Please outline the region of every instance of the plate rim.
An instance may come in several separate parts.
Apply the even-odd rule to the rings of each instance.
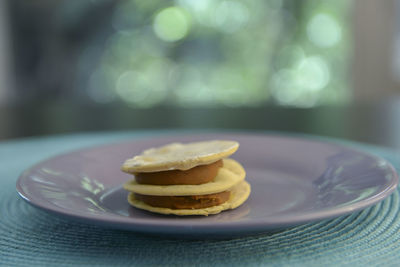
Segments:
[[[22,172],[18,178],[16,184],[16,189],[19,196],[28,203],[35,207],[50,213],[69,219],[80,222],[93,224],[107,227],[146,233],[163,234],[167,234],[199,235],[207,233],[211,233],[219,235],[224,235],[229,234],[230,236],[266,232],[318,221],[335,218],[355,212],[359,211],[378,203],[392,194],[397,188],[399,181],[399,176],[392,164],[387,160],[382,157],[352,146],[348,147],[342,143],[333,141],[336,139],[324,140],[324,137],[294,134],[274,133],[240,132],[224,132],[191,133],[171,134],[159,134],[152,136],[141,136],[128,138],[117,142],[110,142],[103,144],[93,145],[57,154],[40,161]],[[119,144],[136,142],[154,139],[176,138],[180,136],[192,138],[201,137],[206,137],[206,135],[231,135],[247,137],[253,136],[275,138],[286,138],[329,145],[344,148],[351,151],[365,155],[374,159],[384,161],[392,174],[392,178],[384,190],[382,190],[370,197],[342,207],[332,207],[314,212],[301,212],[293,213],[289,216],[275,216],[279,219],[265,222],[265,220],[255,221],[240,221],[220,222],[216,221],[208,224],[200,223],[202,222],[186,224],[182,221],[176,221],[171,225],[152,219],[142,219],[127,217],[120,216],[114,213],[109,213],[100,215],[72,213],[59,208],[49,201],[50,205],[44,205],[43,198],[36,201],[36,197],[31,195],[24,190],[22,185],[25,179],[29,178],[28,174],[38,166],[51,160],[70,154],[99,148],[112,147]],[[106,217],[112,214],[112,218]],[[119,216],[117,221],[115,216]]]

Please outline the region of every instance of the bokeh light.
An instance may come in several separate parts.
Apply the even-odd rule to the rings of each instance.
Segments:
[[[313,16],[307,26],[307,35],[311,42],[318,46],[325,47],[330,47],[336,45],[340,41],[341,37],[341,28],[335,18],[328,14],[319,13]]]
[[[301,60],[298,64],[297,69],[298,83],[299,87],[303,88],[307,88],[307,90],[312,91],[318,91],[324,89],[329,82],[330,78],[330,71],[324,59],[320,56],[312,56]]]
[[[319,92],[325,89],[330,80],[330,71],[326,63],[322,57],[318,56],[312,56],[310,57],[306,57],[301,59],[297,62],[289,69],[282,69],[275,74],[274,75],[272,81],[272,91],[273,95],[281,105],[289,105],[301,107],[312,107],[318,100]]]
[[[238,30],[246,24],[249,18],[249,12],[247,8],[243,3],[234,1],[222,1],[215,10],[215,23],[216,27],[223,31],[228,33],[232,33]]]
[[[165,1],[159,0],[150,1],[126,0],[117,5],[111,22],[113,30],[105,42],[101,53],[87,53],[96,56],[97,65],[93,67],[86,89],[88,97],[99,103],[122,101],[134,107],[147,108],[159,105],[168,105],[188,107],[239,106],[256,106],[270,104],[301,107],[308,107],[332,103],[342,103],[349,98],[348,64],[350,47],[347,16],[351,3],[345,0],[331,1],[302,1],[302,5],[294,1],[270,0],[251,0],[247,1],[229,0],[204,0],[200,1],[186,0]],[[89,66],[84,61],[81,66]],[[83,60],[89,62],[86,55]]]
[[[179,7],[169,7],[160,11],[155,17],[154,23],[153,27],[156,34],[159,38],[165,41],[172,42],[180,40],[188,34],[191,22],[190,14],[189,14],[183,9]]]
[[[127,71],[120,75],[116,83],[116,92],[124,99],[135,106],[143,108],[152,106],[162,101],[165,95],[162,87],[155,87],[152,82],[152,77],[143,72]]]

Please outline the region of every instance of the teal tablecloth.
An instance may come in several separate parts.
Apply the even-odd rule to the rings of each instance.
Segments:
[[[220,265],[330,266],[400,266],[400,231],[399,192],[397,191],[384,201],[366,210],[332,220],[303,225],[280,232],[228,240],[182,240],[148,236],[126,231],[107,229],[68,221],[46,213],[29,205],[18,196],[15,189],[15,184],[20,172],[41,160],[59,153],[87,146],[151,134],[147,132],[127,133],[87,134],[14,140],[0,143],[0,266],[70,266],[85,265],[114,266],[145,265],[176,266],[199,265],[209,266]],[[345,142],[348,145],[353,145],[386,158],[400,171],[400,153],[391,149]]]

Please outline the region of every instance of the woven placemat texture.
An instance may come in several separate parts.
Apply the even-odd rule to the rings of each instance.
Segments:
[[[127,231],[100,228],[95,226],[73,222],[48,214],[29,205],[18,196],[15,189],[16,180],[22,171],[41,160],[57,154],[78,148],[120,140],[137,136],[148,136],[148,133],[110,133],[106,134],[87,134],[15,140],[0,143],[0,266],[130,266],[134,265],[185,266],[213,266],[218,265],[239,266],[259,265],[288,266],[397,266],[400,262],[400,218],[399,211],[400,199],[398,190],[383,202],[362,211],[334,219],[299,226],[278,232],[226,240],[197,240],[171,239],[163,237],[154,237]],[[378,155],[390,161],[399,172],[400,164],[400,153],[390,149],[346,142],[344,143]]]

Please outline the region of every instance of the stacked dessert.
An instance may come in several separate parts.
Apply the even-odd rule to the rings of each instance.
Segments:
[[[161,147],[149,149],[134,157],[125,161],[121,168],[124,172],[134,175],[134,179],[124,184],[124,188],[129,191],[128,201],[134,207],[161,214],[188,215],[202,215],[217,214],[224,210],[233,209],[241,205],[250,195],[250,185],[244,180],[246,173],[242,166],[236,161],[228,157],[238,150],[239,144],[233,141],[213,140],[211,141],[197,142],[184,144],[180,143],[173,143]]]

